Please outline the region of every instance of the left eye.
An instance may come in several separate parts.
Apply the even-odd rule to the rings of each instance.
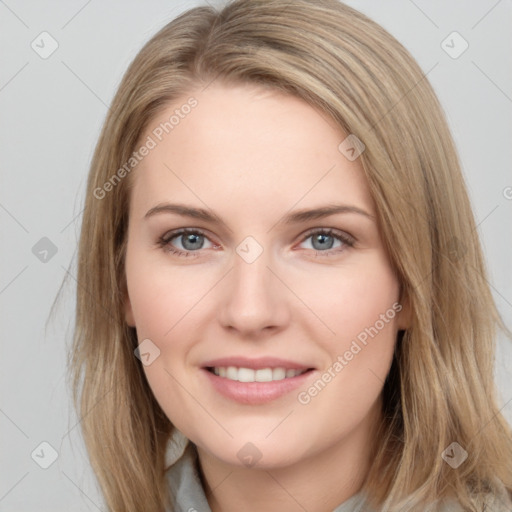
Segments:
[[[318,252],[323,252],[324,250],[328,250],[332,249],[335,242],[338,241],[339,243],[338,247],[342,247],[344,245],[349,245],[349,241],[344,237],[340,236],[342,235],[335,236],[332,231],[319,230],[309,234],[304,238],[303,243],[307,240],[311,239],[312,249]]]

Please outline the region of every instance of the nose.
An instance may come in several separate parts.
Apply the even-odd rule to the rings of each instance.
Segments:
[[[286,327],[290,317],[289,302],[291,293],[279,278],[267,251],[263,251],[261,255],[254,261],[248,262],[235,253],[233,267],[225,278],[222,297],[219,303],[219,320],[224,328],[236,331],[240,337],[257,337],[269,332],[276,332]]]

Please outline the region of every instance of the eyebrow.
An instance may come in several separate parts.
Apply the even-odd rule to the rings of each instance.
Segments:
[[[318,208],[296,210],[286,215],[274,225],[291,225],[319,219],[337,214],[344,214],[349,213],[361,215],[375,221],[375,216],[360,208],[352,205],[336,204],[329,204]],[[160,203],[149,210],[144,217],[146,219],[158,214],[167,213],[188,217],[212,223],[225,224],[221,217],[209,210],[205,209],[188,206],[184,204]]]

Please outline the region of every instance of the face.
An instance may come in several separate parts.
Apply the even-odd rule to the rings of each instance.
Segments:
[[[397,331],[405,327],[399,299],[399,284],[386,254],[375,217],[375,208],[359,159],[350,162],[337,148],[347,136],[331,120],[300,99],[253,85],[235,86],[215,83],[203,91],[197,91],[174,102],[154,119],[141,141],[150,136],[156,144],[129,177],[135,180],[130,202],[126,271],[127,285],[126,322],[135,328],[147,360],[143,371],[156,398],[172,423],[199,447],[221,462],[241,466],[251,456],[263,466],[282,467],[343,445],[363,425],[376,422],[382,387],[391,364]],[[198,101],[194,108],[185,109],[169,133],[154,131],[192,96]],[[318,210],[333,207],[328,215]]]

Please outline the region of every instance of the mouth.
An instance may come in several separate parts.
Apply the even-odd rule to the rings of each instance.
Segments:
[[[228,357],[204,362],[201,368],[201,374],[205,377],[205,386],[220,396],[242,405],[254,406],[267,404],[280,398],[290,400],[293,395],[293,391],[302,386],[307,386],[309,382],[313,380],[317,374],[316,368],[310,367],[297,362],[271,357],[264,357],[256,359],[249,359],[245,357]]]
[[[296,368],[298,369],[279,367],[268,367],[256,369],[252,368],[232,366],[210,366],[204,368],[209,372],[221,378],[246,383],[251,383],[256,382],[261,383],[279,381],[293,378],[314,370],[314,368]]]

